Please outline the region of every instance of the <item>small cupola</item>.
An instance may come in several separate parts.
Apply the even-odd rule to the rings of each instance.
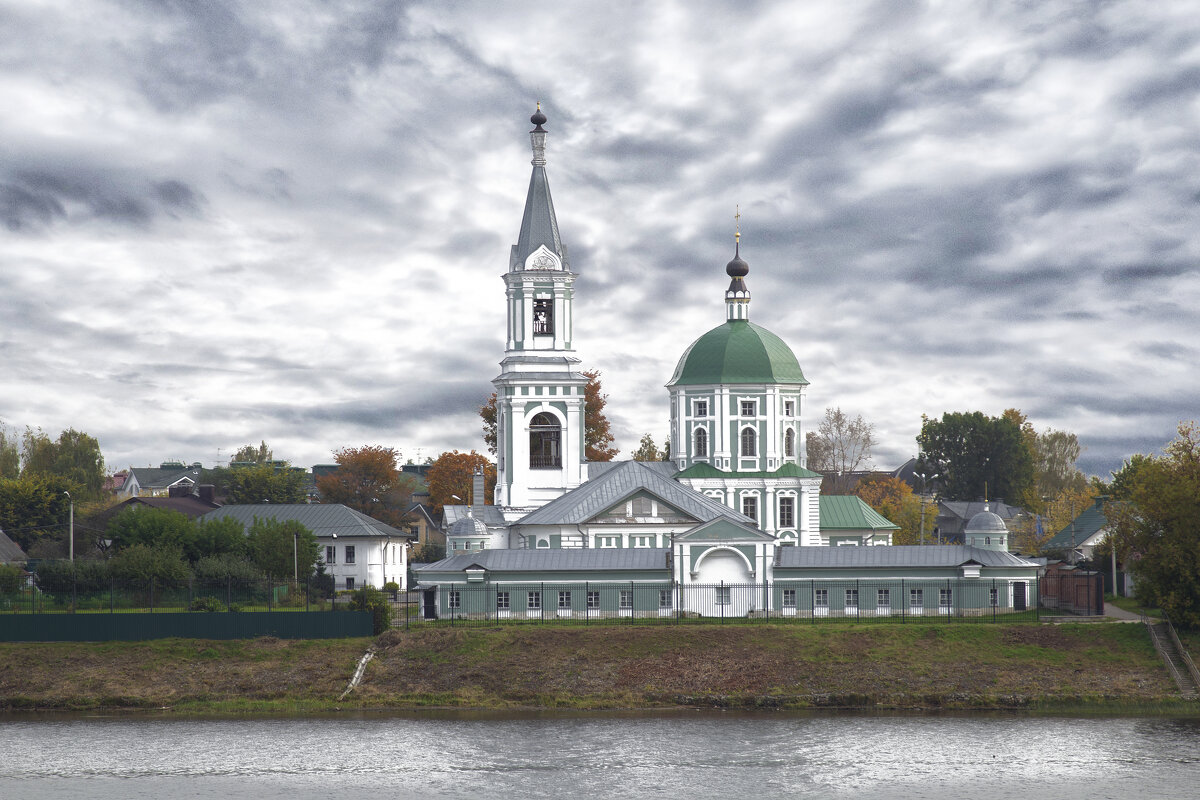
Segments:
[[[749,314],[750,293],[744,279],[749,271],[749,264],[740,257],[740,227],[735,233],[735,257],[726,264],[726,272],[731,277],[731,282],[725,294],[728,321],[741,320],[748,320]]]
[[[1006,525],[1001,517],[988,509],[986,503],[984,510],[974,515],[964,528],[964,543],[969,546],[984,549],[1004,551],[1008,551],[1008,533]]]

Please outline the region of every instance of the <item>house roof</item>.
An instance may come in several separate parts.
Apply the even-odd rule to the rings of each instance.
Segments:
[[[92,523],[104,525],[115,516],[130,507],[135,506],[144,506],[175,511],[194,519],[202,516],[221,506],[217,503],[205,501],[194,495],[179,497],[133,497],[106,509],[91,517]]]
[[[578,524],[586,522],[638,491],[646,491],[672,507],[700,522],[706,522],[719,517],[725,517],[743,524],[756,525],[753,521],[716,500],[693,490],[668,477],[658,470],[636,461],[617,462],[617,465],[520,519],[517,524],[530,525]]]
[[[1096,498],[1095,502],[1089,507],[1083,510],[1074,520],[1074,542],[1077,547],[1107,527],[1108,521],[1103,511],[1103,504],[1106,498]],[[1043,549],[1071,548],[1072,544],[1072,526],[1069,522],[1066,526],[1047,541]]]
[[[670,551],[666,548],[624,548],[610,549],[588,548],[584,549],[495,549],[451,556],[438,562],[414,567],[414,571],[447,572],[463,571],[471,567],[478,567],[491,571],[503,572],[548,571],[550,572],[609,570],[648,570],[663,571],[668,569],[667,557]]]
[[[141,468],[130,467],[129,472],[139,486],[146,489],[161,488],[166,488],[186,478],[195,484],[199,481],[199,470],[191,467],[181,467],[155,468],[151,467]]]
[[[859,568],[956,567],[971,563],[989,567],[1036,567],[1035,563],[1007,552],[960,545],[938,545],[933,546],[828,547],[824,546],[782,547],[777,550],[778,566],[784,568]]]
[[[0,563],[7,563],[24,562],[28,560],[26,555],[20,547],[2,531],[0,531]]]
[[[712,329],[696,340],[685,350],[670,380],[667,385],[760,384],[808,384],[794,354],[784,341],[770,331],[747,320],[731,320]]]
[[[852,495],[820,495],[819,500],[820,524],[821,530],[864,530],[898,530],[899,526],[891,522],[874,510],[859,497]]]
[[[215,519],[234,518],[248,528],[253,524],[255,519],[275,519],[281,522],[296,520],[319,537],[328,537],[335,534],[339,537],[376,536],[411,539],[415,536],[367,516],[342,504],[248,504],[244,505],[226,505],[205,514],[201,519],[206,521]]]
[[[698,462],[681,471],[673,473],[675,478],[688,478],[692,479],[713,478],[821,478],[821,474],[801,467],[793,463],[788,463],[773,471],[746,471],[728,472],[720,470],[708,463]]]
[[[620,461],[610,461],[606,462],[589,462],[585,464],[589,480],[595,479],[609,470],[626,462]],[[641,463],[644,467],[658,472],[668,478],[673,478],[678,470],[673,461],[646,461]]]

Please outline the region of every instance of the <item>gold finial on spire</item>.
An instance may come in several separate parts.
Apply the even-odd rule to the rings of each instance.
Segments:
[[[539,99],[536,103],[536,110],[540,112],[540,101]]]
[[[735,204],[735,242],[740,244],[740,204]]]

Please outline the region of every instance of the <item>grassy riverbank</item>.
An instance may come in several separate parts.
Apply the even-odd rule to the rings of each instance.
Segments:
[[[170,709],[183,713],[298,712],[353,708],[659,708],[685,706],[748,708],[882,708],[1181,710],[1197,706],[1181,700],[1140,624],[1000,625],[829,625],[511,626],[494,629],[428,628],[390,632],[377,639],[208,641],[178,639],[78,644],[0,644],[0,709]],[[373,642],[378,650],[355,691],[339,702],[360,657]]]

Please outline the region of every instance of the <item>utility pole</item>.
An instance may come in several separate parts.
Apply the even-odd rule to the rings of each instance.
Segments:
[[[924,474],[914,472],[914,477],[921,479],[921,491],[919,495],[921,515],[920,520],[920,543],[923,547],[925,543],[925,495],[928,481],[939,477],[938,472],[928,477]]]

